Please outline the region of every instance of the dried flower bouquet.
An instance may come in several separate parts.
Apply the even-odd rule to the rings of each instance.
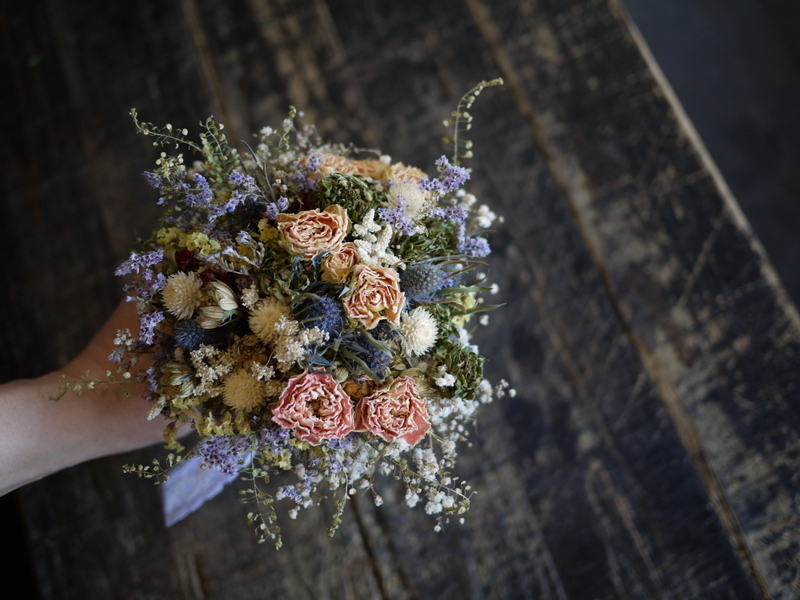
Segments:
[[[158,228],[117,270],[117,275],[132,275],[128,300],[138,303],[140,331],[119,331],[111,357],[123,377],[145,381],[153,417],[162,414],[172,421],[164,434],[172,451],[165,466],[128,466],[127,470],[163,481],[169,467],[189,457],[199,457],[204,467],[239,475],[249,484],[243,498],[256,504],[249,516],[262,542],[269,537],[281,546],[273,503],[287,499],[291,518],[329,493],[338,500],[331,532],[335,531],[348,497],[366,488],[382,503],[372,484],[376,472],[403,480],[409,506],[424,502],[426,512],[443,520],[468,510],[471,488],[452,474],[458,442],[464,439],[477,408],[508,388],[504,381],[494,389],[483,376],[483,361],[465,328],[472,315],[493,307],[482,305],[478,294],[495,290],[484,286],[477,268],[490,249],[484,234],[497,216],[463,189],[470,173],[460,162],[472,153],[458,135],[469,128],[471,102],[494,81],[481,83],[465,95],[452,117],[454,156],[436,161],[437,177],[382,156],[359,158],[351,147],[320,143],[311,128],[296,129],[294,109],[278,131],[264,127],[255,148],[241,154],[228,144],[221,125],[208,118],[198,144],[187,139],[188,131],[140,122],[132,110],[137,129],[160,146],[186,147],[203,158],[187,167],[182,155],[161,154],[154,172],[144,173],[164,209]],[[201,442],[185,455],[175,437],[178,424],[189,423],[199,433]],[[278,473],[287,473],[274,496],[266,492],[263,484]],[[135,366],[141,354],[151,354],[151,366],[143,371]],[[61,391],[102,381],[64,382]]]

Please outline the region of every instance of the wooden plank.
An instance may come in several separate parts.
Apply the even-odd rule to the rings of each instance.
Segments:
[[[798,565],[791,549],[798,542],[794,534],[774,537],[775,517],[781,522],[780,532],[796,531],[798,489],[791,472],[800,414],[796,408],[798,318],[756,240],[741,234],[749,229],[706,154],[682,151],[690,145],[691,127],[666,109],[668,101],[652,87],[654,67],[631,52],[636,41],[618,27],[624,16],[618,3],[592,2],[549,2],[562,52],[540,65],[539,77],[564,60],[571,67],[547,95],[535,77],[513,77],[527,63],[516,63],[512,48],[495,35],[495,55],[505,57],[519,104],[527,112],[540,143],[551,151],[550,169],[563,188],[612,301],[651,377],[727,531],[761,593],[785,598],[797,580]],[[498,13],[500,25],[525,31],[534,22]],[[484,31],[496,26],[483,9]],[[784,425],[766,434],[767,423]]]
[[[491,270],[509,306],[491,316],[492,329],[476,332],[493,378],[508,377],[520,395],[483,409],[472,448],[464,448],[459,470],[479,490],[466,522],[435,535],[430,517],[406,507],[391,481],[382,483],[383,507],[358,497],[333,541],[324,537],[331,505],[282,523],[286,547],[278,553],[255,544],[233,487],[170,531],[162,528],[155,489],[120,472],[120,463],[152,457],[153,452],[92,462],[27,487],[21,493],[43,597],[379,597],[570,598],[789,597],[787,572],[776,573],[769,554],[792,540],[770,493],[792,494],[785,477],[761,494],[753,477],[792,466],[791,433],[749,401],[770,404],[738,359],[756,359],[769,390],[790,394],[793,374],[774,371],[800,336],[779,320],[786,307],[766,264],[708,175],[616,10],[603,3],[522,2],[406,4],[268,1],[111,4],[102,8],[53,0],[5,9],[0,18],[11,45],[13,94],[4,113],[4,243],[13,285],[2,333],[10,378],[51,369],[79,348],[114,303],[113,266],[127,253],[132,224],[144,231],[154,216],[153,200],[136,174],[150,166],[154,150],[132,133],[126,110],[135,105],[147,119],[188,125],[212,111],[226,121],[233,140],[281,118],[290,97],[334,139],[382,148],[402,161],[429,166],[439,154],[439,123],[470,84],[501,72],[511,84],[476,106],[474,191],[506,213],[509,222],[495,235]],[[732,429],[714,421],[708,410],[730,416],[726,390],[748,411],[734,440],[743,450],[725,454],[717,445]],[[669,214],[667,199],[649,212],[628,198],[629,189],[672,190],[678,183],[681,215]],[[681,314],[680,286],[701,253],[716,272],[713,291],[697,273]],[[764,471],[742,471],[732,458],[767,461]],[[747,313],[748,293],[773,310]],[[727,360],[751,379],[728,381]],[[703,313],[725,301],[725,321]],[[733,250],[704,241],[710,229]],[[730,527],[720,506],[729,508],[742,533]],[[745,349],[725,350],[741,336],[750,336]],[[710,335],[729,330],[737,317],[738,338]],[[779,416],[794,422],[786,401]],[[665,392],[665,381],[679,391],[678,399]],[[589,174],[596,185],[575,185]],[[697,448],[686,440],[693,426]],[[29,68],[33,52],[44,58]],[[633,247],[648,251],[636,261]]]

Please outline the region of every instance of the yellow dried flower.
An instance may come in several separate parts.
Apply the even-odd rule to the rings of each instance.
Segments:
[[[234,409],[246,411],[250,411],[263,404],[266,398],[264,384],[256,379],[245,369],[239,369],[225,379],[224,385],[223,400],[226,405]]]
[[[249,325],[251,330],[263,341],[269,343],[274,341],[277,337],[276,326],[281,318],[291,319],[291,315],[288,306],[275,298],[270,297],[260,300],[252,311],[249,318]]]

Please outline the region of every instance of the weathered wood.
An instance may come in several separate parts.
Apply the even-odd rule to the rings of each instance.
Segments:
[[[332,505],[305,512],[297,522],[282,520],[286,546],[280,552],[255,544],[233,487],[169,531],[162,528],[156,488],[120,472],[122,462],[149,460],[158,450],[96,461],[27,487],[20,494],[43,598],[235,598],[247,597],[372,598],[790,598],[796,594],[797,427],[797,320],[752,236],[674,111],[614,2],[541,0],[487,3],[482,0],[392,3],[184,0],[180,3],[89,3],[48,0],[0,8],[0,23],[11,59],[2,115],[4,168],[0,231],[8,293],[2,328],[3,377],[29,376],[54,368],[79,349],[111,308],[117,293],[112,269],[127,254],[135,229],[147,230],[156,215],[153,199],[137,174],[150,166],[157,152],[133,132],[126,111],[135,105],[147,120],[190,126],[211,112],[226,124],[232,140],[280,120],[292,101],[332,139],[381,148],[403,162],[429,166],[440,153],[441,122],[463,92],[478,80],[503,74],[509,84],[476,104],[474,191],[508,218],[494,237],[491,273],[508,305],[491,316],[491,328],[475,332],[493,379],[508,378],[520,394],[482,410],[472,448],[464,448],[458,471],[479,490],[465,524],[451,524],[439,535],[422,509],[407,509],[391,480],[379,484],[386,503],[376,509],[367,495],[348,506],[342,528],[332,540],[325,536]]]

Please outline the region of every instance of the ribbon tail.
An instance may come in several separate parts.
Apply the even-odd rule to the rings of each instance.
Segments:
[[[170,527],[201,507],[205,503],[219,494],[230,483],[238,477],[238,473],[231,475],[225,474],[214,468],[201,469],[202,462],[200,458],[195,457],[173,467],[170,471],[168,480],[162,483],[160,487],[165,525]],[[244,467],[249,465],[251,458],[248,458]]]

